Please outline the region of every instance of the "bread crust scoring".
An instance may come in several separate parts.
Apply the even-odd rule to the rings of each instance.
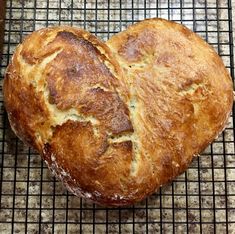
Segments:
[[[221,59],[210,46],[194,33],[182,25],[161,19],[149,19],[136,24],[112,37],[106,44],[84,30],[64,26],[42,29],[31,34],[18,46],[8,67],[4,81],[4,100],[10,123],[17,136],[39,151],[48,166],[74,194],[88,198],[98,203],[115,206],[126,205],[139,201],[186,170],[193,157],[198,154],[222,131],[229,116],[233,101],[233,92],[231,79]]]

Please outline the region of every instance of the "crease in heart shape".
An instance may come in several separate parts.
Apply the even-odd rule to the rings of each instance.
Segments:
[[[131,26],[126,30],[115,35],[108,41],[104,43],[88,32],[81,29],[63,26],[42,29],[31,34],[18,46],[8,67],[4,81],[4,100],[10,123],[17,136],[39,151],[48,166],[58,178],[62,180],[66,187],[76,195],[83,196],[101,204],[116,206],[131,204],[142,199],[186,170],[193,157],[198,155],[223,129],[231,111],[233,100],[233,92],[231,79],[220,58],[211,47],[198,36],[182,25],[161,19],[149,19]]]

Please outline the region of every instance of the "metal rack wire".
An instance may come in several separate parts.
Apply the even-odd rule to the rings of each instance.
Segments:
[[[4,110],[1,91],[0,102],[1,106],[0,115],[1,119],[0,126],[0,205],[0,233],[133,233],[232,233],[235,229],[235,155],[234,132],[234,111],[224,132],[204,152],[200,157],[194,160],[187,172],[178,177],[173,183],[162,188],[146,200],[131,207],[117,208],[105,208],[75,197],[64,189],[60,182],[53,178],[39,156],[34,150],[27,147],[17,139],[10,129]],[[20,1],[16,0],[8,0],[7,4],[5,24],[5,38],[2,63],[1,64],[1,78],[3,78],[5,69],[17,44],[29,33],[42,27],[61,24],[71,25],[85,28],[105,40],[114,34],[124,29],[129,25],[145,18],[160,17],[173,20],[184,24],[195,31],[211,44],[223,59],[226,66],[234,78],[233,44],[232,33],[232,16],[231,1],[207,0],[203,1],[197,0],[145,0],[129,1],[101,0],[81,1],[67,0],[55,0],[51,1],[35,0]]]

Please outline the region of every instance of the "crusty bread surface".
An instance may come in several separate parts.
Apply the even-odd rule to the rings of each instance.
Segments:
[[[115,206],[128,205],[141,200],[186,170],[194,156],[198,155],[207,145],[213,141],[224,128],[230,114],[233,101],[232,81],[221,59],[211,47],[197,35],[182,25],[162,19],[151,19],[142,21],[115,35],[105,43],[84,30],[65,26],[46,28],[33,32],[18,46],[8,67],[4,81],[4,100],[10,123],[17,136],[31,146],[37,149],[51,170],[64,184],[73,193],[101,204]]]

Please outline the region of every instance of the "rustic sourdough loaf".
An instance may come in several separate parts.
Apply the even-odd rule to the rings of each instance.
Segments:
[[[102,204],[117,206],[131,204],[142,199],[186,170],[193,157],[198,155],[224,128],[232,107],[233,93],[231,79],[221,59],[209,45],[198,36],[182,25],[161,19],[149,19],[136,24],[112,37],[108,42],[104,43],[89,33],[81,29],[62,26],[42,29],[31,34],[17,48],[7,69],[4,84],[4,100],[10,123],[17,136],[31,146],[37,149],[51,170],[71,192]]]

